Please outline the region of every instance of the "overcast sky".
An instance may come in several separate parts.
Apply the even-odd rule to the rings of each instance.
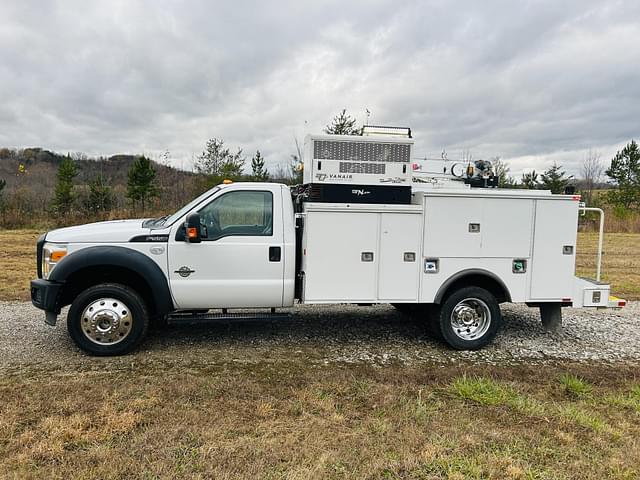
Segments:
[[[376,1],[256,2],[238,1],[1,1],[0,6],[0,146],[18,147],[39,146],[60,152],[84,152],[88,154],[143,153],[156,157],[168,149],[174,164],[186,168],[211,137],[222,138],[230,147],[242,147],[249,156],[259,147],[270,166],[286,161],[295,150],[294,137],[302,140],[306,133],[318,133],[342,107],[363,123],[368,107],[372,124],[410,126],[415,134],[415,157],[439,157],[444,148],[454,160],[466,149],[476,158],[503,157],[517,174],[530,167],[541,171],[556,160],[574,173],[589,147],[601,153],[607,163],[617,149],[640,135],[640,1]]]

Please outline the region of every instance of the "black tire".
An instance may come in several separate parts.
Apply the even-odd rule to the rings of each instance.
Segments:
[[[144,338],[147,332],[149,324],[149,317],[146,304],[136,291],[126,286],[118,284],[99,284],[85,290],[76,297],[71,306],[67,318],[67,326],[70,336],[79,348],[92,355],[99,356],[114,356],[128,353],[138,346]]]
[[[496,298],[488,291],[479,287],[464,287],[449,294],[445,300],[434,313],[434,319],[439,327],[441,337],[451,347],[458,350],[477,350],[489,344],[498,332],[502,322],[501,312]]]

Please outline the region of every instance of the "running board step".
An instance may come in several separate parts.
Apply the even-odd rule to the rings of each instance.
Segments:
[[[186,313],[173,313],[168,315],[168,323],[185,323],[192,322],[215,321],[254,321],[277,320],[286,320],[290,318],[290,313],[268,313],[264,312],[254,313],[196,313],[188,312]]]

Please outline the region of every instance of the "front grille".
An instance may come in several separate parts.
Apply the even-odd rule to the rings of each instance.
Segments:
[[[339,162],[339,173],[360,174],[385,174],[386,168],[385,164],[376,163],[360,162]]]
[[[314,159],[323,160],[322,159],[363,162],[393,162],[410,163],[410,144],[382,143],[360,142],[319,140],[314,142]]]

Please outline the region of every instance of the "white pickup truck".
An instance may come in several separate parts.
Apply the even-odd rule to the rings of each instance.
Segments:
[[[233,183],[220,185],[204,193],[172,215],[155,219],[102,222],[53,230],[41,236],[37,243],[38,279],[31,281],[32,304],[46,312],[46,322],[54,326],[62,308],[70,304],[66,325],[77,346],[94,355],[119,355],[130,351],[142,341],[151,322],[197,317],[210,318],[213,310],[221,308],[223,317],[231,309],[280,309],[299,303],[341,303],[364,304],[390,303],[403,312],[424,317],[450,346],[457,349],[478,349],[492,340],[501,325],[500,302],[519,302],[540,308],[543,323],[552,329],[560,327],[561,307],[622,307],[625,301],[609,297],[610,285],[574,276],[579,197],[542,191],[472,188],[459,182],[414,183],[407,187],[407,199],[391,198],[375,204],[375,192],[366,185],[345,190],[355,201],[332,201],[319,190],[294,189],[275,183]]]

